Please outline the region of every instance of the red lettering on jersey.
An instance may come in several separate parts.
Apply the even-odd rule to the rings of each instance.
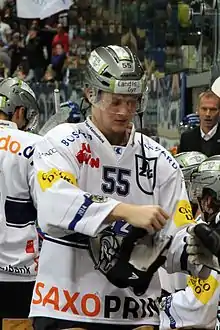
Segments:
[[[49,304],[53,305],[54,310],[59,311],[59,292],[57,287],[51,287],[50,289],[43,299],[43,304],[41,305],[46,306],[44,305]]]
[[[91,154],[91,149],[89,144],[83,143],[82,144],[82,150],[83,152],[87,152]]]
[[[90,145],[82,142],[81,149],[76,155],[76,157],[79,163],[81,164],[86,163],[84,164],[88,165],[93,168],[99,168],[100,166],[100,159],[98,158],[93,158],[92,155]]]
[[[38,295],[38,299],[33,299],[32,302],[34,304],[40,304],[42,303],[43,297],[40,291],[40,288],[44,289],[45,286],[44,283],[40,282],[38,282],[35,287],[35,293],[37,297]]]
[[[45,306],[49,304],[53,306],[54,311],[69,312],[71,311],[73,315],[82,315],[91,317],[95,317],[99,315],[101,310],[101,301],[99,297],[93,293],[89,293],[82,295],[78,292],[72,294],[67,290],[63,289],[63,290],[59,289],[55,286],[52,287],[45,293],[42,292],[45,287],[44,283],[40,282],[35,284],[34,297],[31,304],[35,305],[40,305]],[[92,304],[92,309],[87,308]],[[78,303],[78,310],[76,304],[76,303]],[[65,306],[64,303],[64,298],[65,300]],[[62,302],[61,300],[62,297]]]
[[[81,308],[84,314],[85,315],[90,317],[94,317],[98,315],[100,312],[101,308],[101,304],[100,300],[98,296],[93,294],[86,294],[82,297],[81,302]],[[87,301],[89,300],[93,300],[94,308],[94,310],[93,311],[89,311],[87,308]]]
[[[60,311],[65,312],[70,308],[73,314],[79,315],[79,313],[76,308],[74,302],[75,304],[76,299],[78,298],[79,294],[78,292],[73,294],[71,297],[70,292],[69,294],[68,290],[63,290],[63,292],[65,296],[66,300],[66,304],[65,305],[62,309],[62,310]]]
[[[105,319],[111,319],[114,315],[120,311],[121,318],[127,320],[129,317],[133,319],[139,319],[149,317],[158,317],[159,311],[155,301],[151,298],[145,298],[121,297],[110,295],[106,295],[101,299],[98,294],[90,293],[81,294],[80,292],[70,292],[66,289],[62,289],[55,286],[50,287],[46,289],[46,285],[41,282],[37,282],[35,286],[32,302],[33,305],[39,305],[47,307],[47,305],[52,305],[54,311],[59,311],[65,313],[71,313],[74,315],[79,315],[94,318],[99,317],[102,312]],[[147,330],[154,330],[150,326]]]
[[[26,244],[26,249],[25,249],[27,254],[31,253],[35,253],[34,245],[34,241],[32,240],[28,240]]]

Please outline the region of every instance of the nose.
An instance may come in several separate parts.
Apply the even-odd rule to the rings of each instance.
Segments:
[[[210,109],[207,109],[206,112],[206,116],[210,116],[211,114],[211,113]]]
[[[122,102],[119,109],[118,114],[123,115],[127,115],[131,112],[130,107],[126,102]]]

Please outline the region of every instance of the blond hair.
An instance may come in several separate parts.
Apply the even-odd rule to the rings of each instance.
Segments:
[[[208,91],[205,91],[199,94],[198,101],[198,107],[199,107],[201,102],[203,98],[208,98],[206,99],[214,98],[218,100],[218,108],[220,108],[220,98],[210,90],[206,90]]]

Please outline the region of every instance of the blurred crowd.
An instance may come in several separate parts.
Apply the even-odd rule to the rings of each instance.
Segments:
[[[171,72],[208,70],[212,61],[213,19],[212,14],[201,21],[196,12],[196,0],[194,6],[195,15],[189,15],[189,1],[161,0],[90,0],[80,1],[74,0],[69,12],[63,12],[41,21],[37,19],[33,20],[21,19],[16,16],[16,0],[2,0],[3,4],[0,13],[0,76],[17,76],[29,82],[54,81],[80,83],[80,77],[81,71],[91,50],[100,45],[115,44],[127,45],[136,52],[143,63],[149,76],[153,74],[157,77]]]

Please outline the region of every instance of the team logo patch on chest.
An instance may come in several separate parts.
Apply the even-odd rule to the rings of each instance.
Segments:
[[[136,181],[138,186],[141,191],[148,195],[153,195],[154,190],[156,183],[156,174],[157,158],[147,158],[140,155],[135,155],[135,163],[136,177]]]

